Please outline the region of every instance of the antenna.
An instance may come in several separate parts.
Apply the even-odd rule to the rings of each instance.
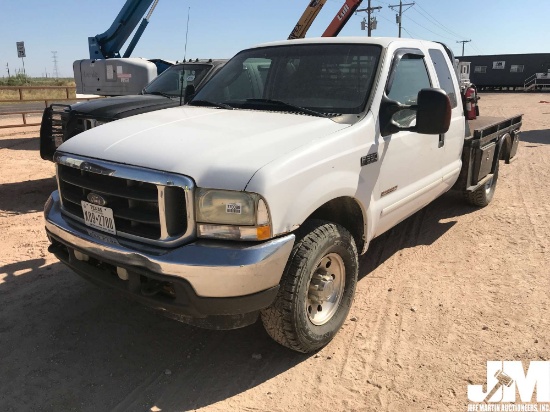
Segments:
[[[187,44],[188,34],[189,24],[190,10],[190,6],[188,9],[188,15],[186,31],[185,47],[184,50],[184,61],[185,63],[186,54]]]

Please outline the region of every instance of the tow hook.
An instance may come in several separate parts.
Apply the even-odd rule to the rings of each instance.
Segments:
[[[141,291],[142,295],[147,296],[153,296],[155,295],[162,290],[164,286],[164,282],[162,282],[154,280],[150,280],[146,283],[142,284],[141,289]]]

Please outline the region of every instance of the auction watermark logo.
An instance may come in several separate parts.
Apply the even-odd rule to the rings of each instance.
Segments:
[[[550,412],[550,361],[530,361],[526,373],[522,361],[487,361],[487,380],[485,390],[483,385],[468,385],[468,411],[526,412]]]

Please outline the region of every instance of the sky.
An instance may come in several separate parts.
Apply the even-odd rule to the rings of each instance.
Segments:
[[[189,15],[186,58],[229,58],[242,49],[258,44],[287,38],[308,4],[310,0],[160,0],[146,30],[131,57],[160,58],[173,61],[183,59],[185,54],[187,20]],[[417,0],[413,7],[403,6],[402,37],[441,41],[445,43],[458,55],[463,54],[461,40],[472,40],[465,44],[464,55],[514,54],[519,53],[550,53],[550,0]],[[24,61],[26,73],[32,77],[52,76],[54,65],[52,51],[56,51],[59,77],[73,77],[72,64],[74,60],[89,58],[88,38],[104,32],[109,28],[126,0],[0,0],[0,76],[7,77],[7,64],[12,75],[23,68],[23,60],[17,57],[16,41],[25,41],[26,57]],[[374,12],[378,25],[371,35],[397,37],[396,12],[387,6],[399,4],[399,0],[371,0],[371,7],[381,6],[381,10]],[[328,0],[305,37],[320,36],[344,3],[344,0]],[[339,36],[368,36],[361,28],[361,21],[368,15],[362,11],[351,17]],[[364,0],[359,8],[366,8],[369,0]],[[414,1],[403,0],[404,4]]]

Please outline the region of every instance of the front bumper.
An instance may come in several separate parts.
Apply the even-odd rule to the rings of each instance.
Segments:
[[[59,194],[55,190],[46,204],[45,211],[46,230],[52,244],[50,249],[59,259],[88,280],[116,289],[148,305],[178,315],[196,318],[224,315],[241,315],[255,312],[270,305],[276,296],[280,279],[294,243],[294,235],[289,235],[266,242],[257,243],[205,240],[198,240],[193,243],[170,249],[147,245],[109,236],[62,215]],[[127,274],[128,280],[122,280],[116,275],[117,271]],[[151,285],[155,285],[159,292],[151,295]],[[84,261],[81,254],[89,257]]]

